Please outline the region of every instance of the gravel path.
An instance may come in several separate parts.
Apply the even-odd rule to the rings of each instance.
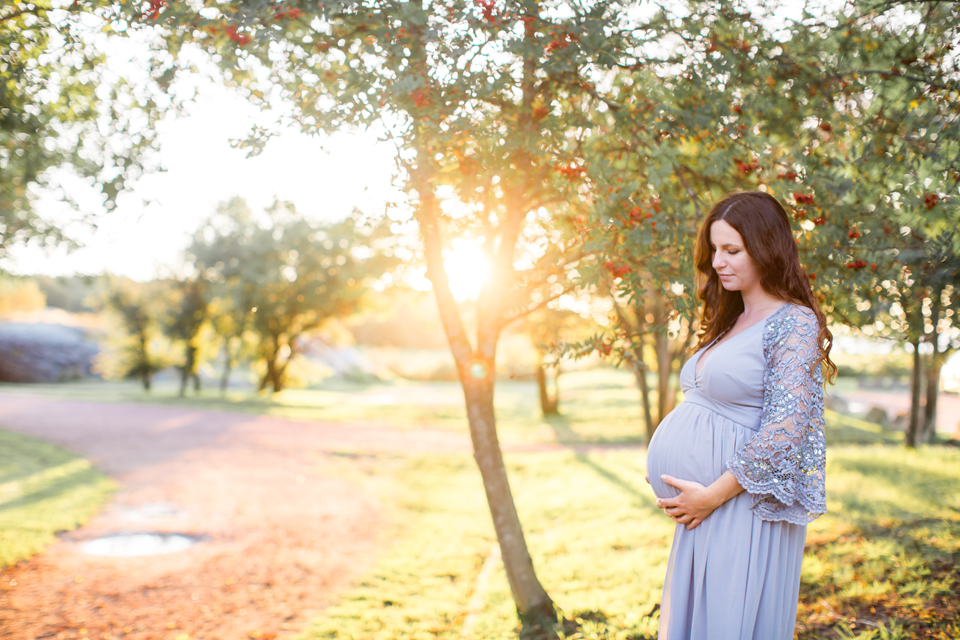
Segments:
[[[299,422],[269,417],[170,408],[58,401],[5,393],[0,396],[0,426],[52,441],[84,456],[118,481],[120,488],[103,511],[78,530],[65,534],[43,554],[0,572],[0,638],[16,639],[51,638],[155,640],[280,638],[292,636],[362,570],[386,541],[389,527],[374,487],[358,472],[349,472],[350,458],[342,453],[470,452],[466,433],[396,430],[374,426]],[[187,550],[165,555],[117,558],[84,554],[79,547],[89,540],[116,532],[164,532],[202,536],[204,540]]]

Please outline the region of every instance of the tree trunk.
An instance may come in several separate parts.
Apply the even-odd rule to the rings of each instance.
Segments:
[[[913,366],[911,376],[911,397],[910,416],[909,423],[905,439],[905,445],[909,448],[914,448],[919,444],[918,441],[920,416],[922,363],[922,358],[919,347],[920,343],[919,339],[915,339],[911,342],[914,348],[913,355]]]
[[[657,327],[655,337],[655,351],[657,363],[658,385],[658,407],[657,424],[661,423],[671,408],[669,404],[669,384],[672,367],[672,361],[668,336],[665,327]]]
[[[152,384],[152,373],[151,364],[149,356],[148,341],[145,333],[141,332],[138,337],[140,350],[141,368],[141,379],[145,391],[150,391]]]
[[[640,392],[642,408],[646,427],[647,444],[649,444],[658,425],[653,421],[649,387],[646,379],[647,367],[643,359],[643,345],[641,341],[639,345],[634,347],[634,358],[631,365]]]
[[[929,358],[926,367],[926,396],[923,420],[919,441],[922,445],[936,439],[936,424],[941,370],[944,363],[943,353],[936,352],[936,348]]]
[[[552,601],[537,579],[509,484],[496,431],[492,378],[481,381],[469,379],[470,369],[461,374],[475,459],[481,474],[487,499],[511,590],[521,621],[537,623],[544,617],[552,619],[555,614]]]
[[[559,393],[555,377],[554,381],[554,394],[551,396],[548,386],[548,378],[546,368],[543,363],[543,354],[538,350],[537,368],[535,374],[538,387],[541,410],[544,417],[558,414]]]
[[[227,392],[229,383],[229,378],[232,370],[233,360],[231,356],[229,345],[229,337],[224,345],[224,357],[225,359],[223,371],[220,380],[220,392],[222,396],[225,396]]]
[[[494,369],[499,330],[497,322],[502,320],[502,296],[507,289],[485,286],[478,303],[478,348],[474,352],[466,332],[444,268],[443,245],[439,223],[439,206],[432,188],[434,172],[428,161],[412,170],[411,181],[419,196],[420,203],[416,213],[424,248],[428,277],[431,281],[441,321],[452,354],[457,364],[464,395],[475,458],[481,475],[511,592],[521,623],[526,627],[551,628],[556,619],[555,605],[538,580],[528,550],[508,481],[497,436],[494,403]],[[523,215],[513,215],[505,221],[498,260],[502,288],[509,286],[509,276]]]
[[[198,391],[199,381],[194,370],[196,366],[196,347],[188,344],[186,351],[186,360],[181,370],[181,381],[179,393],[181,397],[185,396],[188,384],[191,378],[196,378],[195,385]]]
[[[266,370],[261,378],[258,390],[261,392],[265,391],[270,384],[274,381],[275,360],[277,356],[275,351],[265,357],[266,366]]]

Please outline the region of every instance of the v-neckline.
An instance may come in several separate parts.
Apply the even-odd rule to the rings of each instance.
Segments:
[[[726,342],[718,343],[722,339],[724,334],[720,335],[703,350],[698,353],[694,365],[695,383],[699,382],[702,373],[709,358],[704,361],[703,357],[710,349],[716,346],[716,348],[711,356],[715,355],[716,350],[759,325],[763,325],[771,318],[788,304],[788,301],[779,306],[779,307],[762,319],[729,338]]]

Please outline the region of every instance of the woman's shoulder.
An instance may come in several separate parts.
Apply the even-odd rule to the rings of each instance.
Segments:
[[[817,316],[813,310],[806,306],[790,302],[786,302],[766,320],[764,334],[767,342],[775,341],[781,339],[790,334],[811,335],[815,337],[819,332],[820,328]]]

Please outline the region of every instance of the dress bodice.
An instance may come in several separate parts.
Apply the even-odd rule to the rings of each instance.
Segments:
[[[754,430],[758,429],[764,396],[764,376],[763,327],[766,321],[761,321],[721,343],[708,353],[699,372],[700,361],[708,347],[699,350],[685,364],[681,370],[680,380],[685,402],[692,402],[716,411],[731,420]]]

